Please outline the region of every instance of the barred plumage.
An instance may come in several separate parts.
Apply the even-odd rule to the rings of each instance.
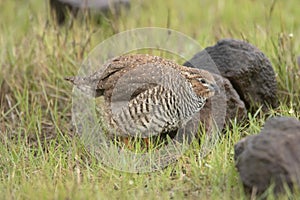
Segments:
[[[156,56],[144,55],[143,54],[122,56],[112,60],[106,65],[103,73],[97,72],[90,76],[82,78],[78,77],[66,78],[83,91],[88,92],[87,90],[96,91],[95,96],[104,96],[107,109],[106,114],[108,122],[117,135],[125,137],[128,136],[136,136],[145,138],[176,130],[184,126],[187,121],[204,106],[206,99],[212,97],[218,88],[211,74],[206,71],[182,66],[168,60]]]

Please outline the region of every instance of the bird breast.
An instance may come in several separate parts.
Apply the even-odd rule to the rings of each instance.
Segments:
[[[120,135],[124,136],[125,135],[136,137],[146,138],[160,134],[160,133],[172,131],[177,129],[191,119],[192,115],[200,110],[204,103],[203,99],[198,99],[191,87],[187,84],[176,92],[170,88],[166,88],[160,85],[151,88],[141,93],[129,101],[127,105],[122,107],[118,113],[113,116],[112,121],[115,127],[119,127],[120,131],[115,131]]]

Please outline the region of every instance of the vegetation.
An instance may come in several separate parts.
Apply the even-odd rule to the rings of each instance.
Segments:
[[[7,199],[138,199],[142,198],[153,199],[185,198],[196,199],[245,199],[251,197],[245,193],[234,165],[233,154],[234,144],[244,136],[258,133],[267,117],[278,115],[300,117],[300,69],[297,65],[297,57],[300,53],[300,17],[298,0],[276,1],[277,0],[253,1],[230,0],[226,1],[182,1],[160,0],[144,1],[132,0],[131,11],[118,18],[114,16],[110,18],[94,15],[90,18],[81,17],[77,20],[60,27],[51,19],[48,5],[43,1],[28,0],[24,1],[0,1],[0,148],[0,198]],[[246,40],[261,49],[271,61],[276,72],[278,84],[278,97],[281,103],[279,108],[266,113],[259,111],[254,115],[249,113],[246,125],[242,125],[232,122],[232,128],[227,128],[223,136],[204,159],[199,159],[199,146],[193,146],[175,163],[163,170],[151,173],[135,174],[122,172],[106,167],[89,153],[73,130],[71,121],[72,87],[68,82],[64,81],[64,77],[76,74],[85,56],[100,42],[116,33],[133,28],[150,26],[170,28],[192,37],[204,47],[215,44],[217,40],[224,38],[234,38]],[[272,188],[262,196],[273,199]],[[287,194],[281,198],[289,199]]]

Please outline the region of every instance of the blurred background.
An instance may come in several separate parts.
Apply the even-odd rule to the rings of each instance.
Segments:
[[[297,58],[300,54],[300,23],[299,0],[262,0],[192,0],[188,1],[176,0],[124,0],[121,7],[109,4],[109,8],[95,4],[78,4],[78,0],[45,1],[31,0],[22,1],[16,0],[0,0],[0,139],[1,143],[0,156],[0,167],[4,184],[10,184],[6,174],[12,174],[12,169],[17,169],[21,176],[14,183],[24,179],[32,173],[39,172],[40,163],[44,163],[49,169],[46,174],[52,177],[56,164],[44,158],[35,160],[29,155],[44,155],[44,152],[56,150],[66,146],[70,149],[73,144],[68,138],[74,135],[71,123],[71,96],[72,86],[62,79],[66,76],[75,75],[86,55],[100,42],[115,34],[129,29],[154,26],[173,29],[189,36],[196,40],[203,47],[212,46],[219,40],[225,38],[233,38],[246,41],[258,47],[270,59],[276,72],[281,106],[272,112],[294,116],[298,116],[299,107],[300,79],[300,69],[297,63]],[[57,156],[53,157],[54,161],[65,166],[77,166],[73,153],[69,153],[73,160],[66,159],[63,164],[56,160]],[[244,132],[258,131],[263,120],[258,120]],[[72,167],[70,167],[70,180],[78,178]],[[36,163],[36,167],[26,168],[27,162]],[[41,183],[47,192],[48,186],[46,181]],[[239,194],[240,190],[235,188],[233,194]],[[226,155],[230,155],[232,151],[227,151],[223,151]],[[231,173],[232,168],[223,168]],[[219,185],[227,185],[222,180]],[[5,191],[10,194],[8,185]],[[81,155],[84,150],[75,153]],[[29,170],[23,174],[23,168]],[[236,184],[236,179],[229,187]],[[62,148],[60,152],[68,152]],[[29,192],[36,190],[27,188]],[[14,158],[15,154],[22,157]],[[51,187],[51,192],[56,189]],[[66,168],[65,174],[69,173]]]

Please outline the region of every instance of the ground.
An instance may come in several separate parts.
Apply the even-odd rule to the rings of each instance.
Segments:
[[[300,69],[297,65],[297,58],[300,54],[300,15],[297,0],[278,1],[274,0],[258,1],[254,0],[184,1],[159,0],[145,1],[133,0],[130,12],[119,17],[108,18],[92,15],[92,19],[83,18],[59,27],[50,16],[49,5],[42,1],[22,1],[13,0],[9,1],[0,1],[0,147],[0,191],[2,199],[138,199],[142,198],[149,199],[179,199],[183,198],[194,199],[246,199],[251,197],[244,190],[238,176],[233,159],[234,144],[243,137],[258,133],[263,125],[266,118],[277,115],[300,117]],[[76,74],[85,56],[100,42],[118,32],[134,28],[150,26],[169,28],[179,31],[191,37],[204,47],[213,45],[221,38],[233,38],[245,40],[256,46],[263,51],[273,64],[278,84],[279,108],[271,110],[267,113],[257,112],[249,115],[246,124],[238,124],[234,121],[225,131],[224,135],[205,158],[199,159],[200,147],[196,145],[192,146],[177,162],[160,171],[150,173],[136,174],[121,172],[107,167],[91,156],[74,132],[71,121],[72,87],[68,82],[64,81],[64,77]],[[262,194],[270,199],[276,198],[269,192]],[[288,195],[281,198],[288,199]]]

